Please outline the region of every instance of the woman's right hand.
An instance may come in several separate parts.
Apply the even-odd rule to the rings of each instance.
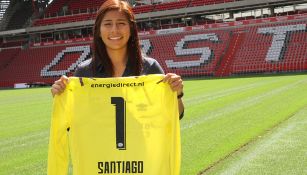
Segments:
[[[55,81],[51,88],[51,92],[53,97],[56,95],[58,95],[62,93],[65,90],[66,86],[67,82],[68,84],[68,77],[64,75],[62,75],[61,78]]]

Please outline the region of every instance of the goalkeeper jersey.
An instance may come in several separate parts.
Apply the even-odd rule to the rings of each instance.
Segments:
[[[111,174],[116,175],[127,174],[131,175],[135,174],[140,175],[180,175],[180,160],[181,156],[178,102],[176,95],[167,83],[160,82],[164,75],[148,75],[146,76],[111,78],[88,78],[70,77],[65,91],[60,95],[54,97],[53,109],[50,134],[48,160],[48,175],[66,175],[68,171],[68,165],[70,160],[71,162],[74,175],[88,175]]]

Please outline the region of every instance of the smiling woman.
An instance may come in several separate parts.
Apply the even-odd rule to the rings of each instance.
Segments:
[[[114,77],[119,77],[123,74],[127,61],[128,61],[125,53],[127,53],[127,44],[130,37],[130,25],[126,18],[124,14],[119,12],[119,11],[114,10],[107,12],[103,19],[100,26],[100,32],[101,38],[106,47],[108,55],[114,59],[111,59],[112,65],[117,65],[119,66],[113,68],[119,68],[116,70],[114,70]]]
[[[137,33],[137,28],[134,15],[131,8],[127,2],[123,1],[113,0],[109,0],[104,3],[100,8],[97,14],[94,27],[94,56],[93,61],[94,65],[102,64],[105,72],[106,76],[111,77],[116,77],[136,75],[147,74],[146,72],[142,72],[143,67],[142,60],[141,50],[139,46],[139,39]],[[154,59],[155,64],[153,73],[163,73],[163,71],[159,64]],[[125,72],[128,64],[131,72]]]
[[[119,49],[127,49],[126,44],[128,41],[130,37],[130,28],[129,23],[124,15],[124,14],[114,10],[107,13],[106,14],[101,24],[100,29],[101,37],[103,41],[108,49],[117,49],[118,45],[123,47],[119,47]],[[114,43],[109,43],[110,41]]]
[[[136,76],[152,74],[165,74],[159,63],[154,59],[142,54],[140,46],[135,18],[131,6],[126,1],[116,0],[106,0],[101,6],[98,11],[93,29],[94,36],[93,43],[93,58],[85,61],[80,64],[75,71],[74,76],[81,77],[98,77],[102,78],[111,77],[119,77]],[[180,76],[173,73],[167,73],[162,81],[169,83],[172,90],[177,92],[178,96],[178,105],[181,119],[183,115],[184,107],[181,98],[183,95],[183,82]],[[53,96],[60,94],[65,90],[68,79],[66,76],[63,76],[53,84],[51,90]]]

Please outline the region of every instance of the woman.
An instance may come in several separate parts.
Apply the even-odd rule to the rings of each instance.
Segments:
[[[94,54],[92,59],[87,60],[80,64],[76,70],[74,76],[81,77],[116,77],[135,76],[151,74],[164,74],[163,70],[157,61],[142,55],[137,32],[137,27],[134,15],[130,6],[126,1],[114,0],[109,0],[104,2],[98,11],[94,26],[94,33],[93,50]],[[183,82],[180,76],[173,73],[167,73],[162,81],[169,83],[173,91],[177,91],[178,97],[178,105],[181,119],[183,117],[184,109],[183,103],[181,98],[183,95]],[[67,76],[63,76],[53,84],[51,90],[53,96],[63,92],[66,86],[68,80]]]

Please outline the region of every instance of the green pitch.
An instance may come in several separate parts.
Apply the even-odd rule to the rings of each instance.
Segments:
[[[283,76],[198,80],[186,80],[184,101],[186,106],[185,117],[181,122],[182,148],[182,164],[181,175],[212,174],[307,174],[307,98],[307,75],[293,75],[291,76]],[[33,175],[46,174],[47,154],[51,108],[52,102],[49,88],[41,88],[39,89],[9,90],[0,90],[0,175],[9,175],[13,174],[24,175]]]

